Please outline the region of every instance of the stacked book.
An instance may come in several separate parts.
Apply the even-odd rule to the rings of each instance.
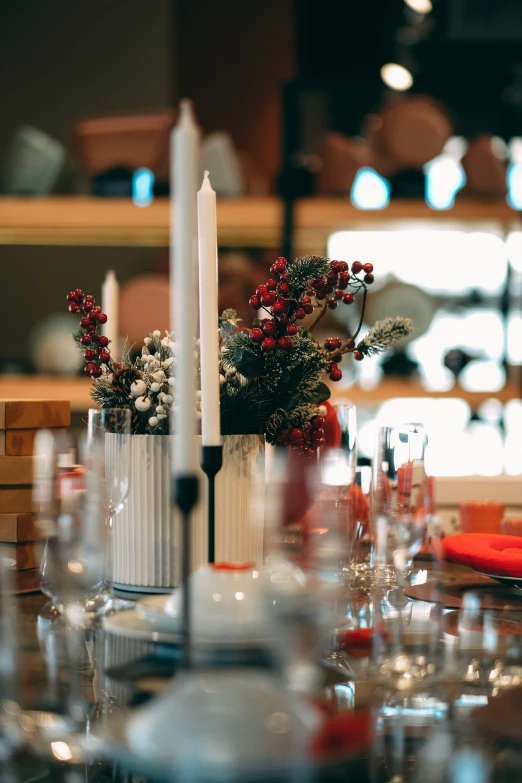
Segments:
[[[33,494],[33,447],[37,431],[42,428],[62,430],[70,425],[70,401],[24,400],[0,400],[0,553],[13,562],[15,590],[19,593],[37,590],[39,586],[39,566],[43,547],[42,534],[37,525],[35,501]]]

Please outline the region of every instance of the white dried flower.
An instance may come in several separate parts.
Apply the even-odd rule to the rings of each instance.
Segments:
[[[148,423],[150,427],[156,427],[159,422],[158,418],[155,416],[153,416],[149,418],[149,422]]]
[[[161,335],[161,332],[158,330],[154,330],[152,334],[154,335],[152,336],[158,339],[159,339]]]
[[[167,414],[158,414],[157,416],[158,420],[161,420],[166,418],[167,416]]]
[[[168,347],[171,352],[174,352],[176,347],[176,343],[171,340],[168,344]]]
[[[143,380],[139,379],[131,383],[130,391],[131,395],[136,398],[143,396],[146,392],[146,384]]]
[[[162,393],[162,404],[165,405],[169,405],[173,402],[173,397],[169,394]]]
[[[157,405],[156,408],[156,415],[158,415],[165,414],[166,412],[165,408],[161,405]]]
[[[170,368],[174,361],[174,357],[170,357],[168,358],[162,362],[162,367],[166,370]]]
[[[169,341],[168,337],[164,337],[163,339],[162,337],[161,343],[162,347],[167,348],[169,343]]]
[[[161,383],[165,378],[165,374],[163,370],[159,370],[153,374],[153,377],[156,382]]]
[[[318,409],[318,415],[323,416],[321,417],[326,417],[327,413],[327,409],[324,405],[320,405]]]
[[[225,380],[225,376],[224,376],[221,374],[220,373],[219,378],[220,385],[224,384]]]
[[[146,337],[145,336],[144,341],[145,346],[150,346],[152,342],[152,340],[150,337]]]
[[[145,356],[149,355],[150,352],[146,346],[142,346],[142,351],[141,349],[142,357]]]
[[[148,397],[141,396],[136,399],[135,404],[136,409],[141,412],[144,412],[150,409],[151,401]]]
[[[171,376],[173,377],[169,377],[167,381],[169,386],[173,387],[176,383],[176,381],[175,377]]]
[[[160,402],[162,401],[164,396],[164,392],[160,391],[159,390],[157,397],[158,401]]]
[[[160,384],[156,382],[153,382],[150,387],[151,391],[155,393],[160,391]]]

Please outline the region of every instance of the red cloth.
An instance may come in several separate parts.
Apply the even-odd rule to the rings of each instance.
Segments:
[[[359,709],[351,713],[345,713],[326,719],[321,728],[312,741],[311,751],[314,758],[327,759],[331,757],[345,756],[359,753],[371,745],[373,730],[372,716],[369,709]]]
[[[327,410],[323,427],[325,440],[325,446],[332,448],[339,448],[341,441],[341,429],[335,408],[327,401],[321,403]]]
[[[444,555],[449,559],[471,567],[483,573],[498,576],[522,577],[522,539],[518,536],[512,536],[497,534],[475,533],[464,533],[445,538],[443,542]]]

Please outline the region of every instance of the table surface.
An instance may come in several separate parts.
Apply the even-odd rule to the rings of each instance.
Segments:
[[[48,613],[49,599],[43,595],[38,593],[16,597],[16,611],[19,652],[18,658],[19,672],[19,701],[24,708],[30,709],[45,703],[51,703],[54,698],[63,698],[63,692],[59,689],[69,687],[67,669],[64,660],[64,650],[56,646],[56,638],[53,647],[51,641],[61,621],[51,618]],[[103,690],[92,666],[95,654],[92,640],[87,645],[88,653],[79,664],[85,697],[91,703],[96,700],[95,690],[100,694]],[[356,701],[365,701],[373,689],[365,676],[357,683],[358,669],[354,666]],[[463,578],[473,579],[468,569],[452,564],[447,564],[445,571],[445,579],[456,580]],[[427,618],[433,605],[419,601],[413,601],[412,622],[414,628],[417,619]],[[43,654],[45,649],[56,655],[59,686],[55,688],[50,684],[50,675],[53,667],[49,665],[49,656]],[[431,566],[429,562],[418,562],[416,568],[416,575],[421,581],[429,576]],[[162,677],[160,686],[155,683],[148,683],[151,689],[161,686],[168,681]],[[522,612],[512,613],[518,622],[522,622]],[[100,771],[100,777],[95,780],[105,781],[113,778],[105,778]],[[59,780],[52,776],[49,780]]]

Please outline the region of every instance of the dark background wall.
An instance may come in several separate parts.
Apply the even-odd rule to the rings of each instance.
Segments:
[[[280,94],[282,82],[293,75],[293,0],[49,0],[0,0],[0,166],[5,159],[15,131],[24,124],[33,125],[66,144],[74,161],[71,130],[75,121],[85,115],[118,113],[174,107],[182,94],[193,98],[203,132],[226,129],[247,156],[256,157],[256,167],[270,183],[278,168],[280,144]],[[65,292],[78,285],[98,296],[106,269],[113,268],[122,282],[135,274],[166,265],[166,249],[82,247],[0,247],[0,331],[17,335],[15,339],[2,341],[0,359],[26,357],[30,330],[43,317],[54,312],[64,312]],[[73,179],[74,192],[88,192],[88,180],[77,171]]]

